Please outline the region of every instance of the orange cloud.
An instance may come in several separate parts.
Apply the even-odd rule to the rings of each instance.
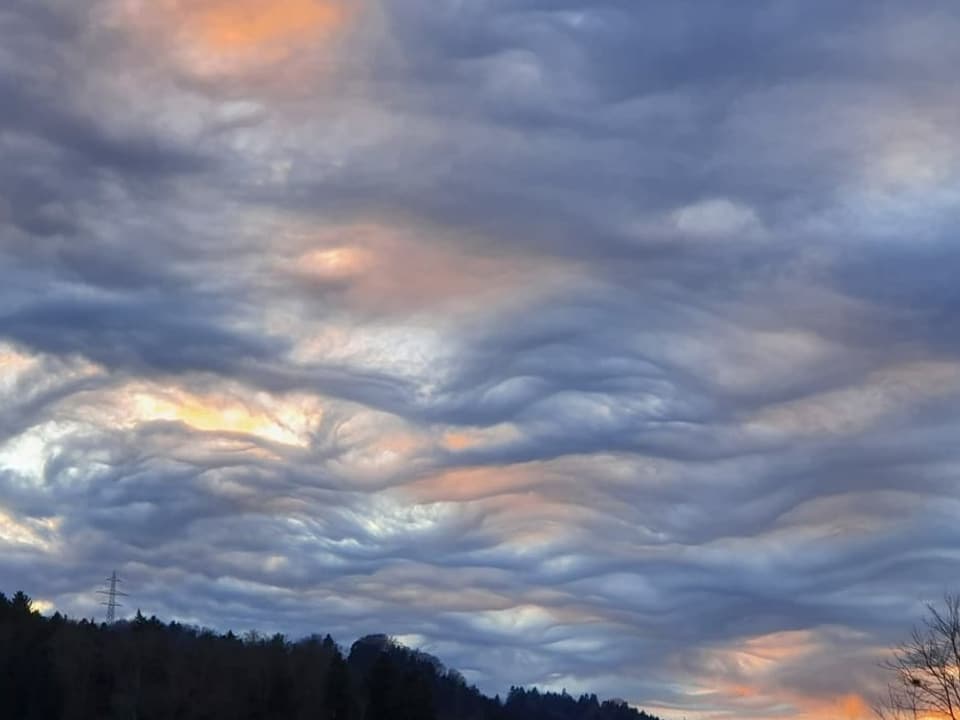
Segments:
[[[29,372],[38,366],[39,361],[37,357],[23,353],[8,345],[0,344],[0,392],[13,389],[20,380]]]
[[[281,46],[310,40],[321,34],[335,30],[343,21],[344,9],[339,3],[328,0],[273,0],[267,3],[260,0],[217,0],[213,2],[175,2],[176,10],[184,20],[186,34],[212,52],[225,53],[245,52],[271,45]]]
[[[197,395],[177,389],[164,389],[142,388],[129,393],[129,421],[136,423],[160,420],[179,421],[199,431],[249,435],[281,444],[302,446],[308,444],[310,431],[322,415],[321,409],[314,403],[277,400],[268,400],[260,394],[259,399],[243,401],[235,397],[211,394]]]
[[[798,716],[805,719],[816,720],[867,720],[874,717],[874,712],[867,701],[860,694],[850,693],[841,696],[813,697],[805,697],[793,695],[785,696],[801,710]]]
[[[442,446],[449,451],[456,452],[487,447],[493,447],[500,444],[506,444],[516,441],[521,438],[521,433],[514,425],[503,423],[493,427],[451,431],[444,433],[442,437]]]
[[[443,437],[443,445],[450,450],[455,451],[460,451],[470,449],[476,445],[475,440],[471,437],[469,433],[461,432],[446,432]]]
[[[373,260],[370,253],[361,248],[339,247],[325,249],[319,249],[307,252],[298,259],[298,269],[306,275],[326,280],[347,279],[358,275],[366,270],[372,264]]]
[[[552,283],[568,278],[573,269],[559,262],[505,254],[497,257],[475,253],[467,246],[442,239],[418,236],[408,230],[371,223],[327,228],[306,228],[288,227],[280,232],[300,253],[281,261],[279,269],[324,292],[336,287],[351,305],[373,311],[417,310],[442,304],[448,305],[465,302],[475,305],[477,298],[483,296],[493,302],[502,301],[518,292],[535,292]]]
[[[871,713],[871,709],[865,700],[857,694],[850,694],[839,699],[837,704],[842,717],[852,720],[869,717]]]
[[[758,718],[771,718],[784,717],[784,707],[790,707],[790,716],[799,720],[866,720],[874,716],[873,710],[863,696],[853,692],[838,696],[828,695],[820,697],[802,694],[775,684],[767,685],[760,677],[757,684],[740,683],[715,685],[703,696],[712,698],[718,705],[732,705]],[[704,717],[711,717],[710,712],[705,712]]]
[[[518,466],[509,466],[466,468],[447,471],[421,479],[407,487],[407,491],[420,502],[456,501],[461,502],[488,498],[499,495],[511,494],[531,489],[543,481],[543,469],[536,466]]]
[[[7,345],[0,345],[0,370],[5,378],[9,374],[14,374],[19,373],[35,365],[37,361],[35,357],[22,353]]]
[[[172,54],[175,64],[192,74],[203,76],[243,75],[270,67],[287,60],[300,51],[326,48],[346,24],[351,6],[344,0],[148,0],[119,0],[123,22],[133,29],[139,39],[165,46]]]
[[[711,705],[735,707],[754,717],[768,719],[788,716],[800,720],[865,720],[873,716],[873,710],[861,691],[866,687],[852,684],[848,692],[811,692],[793,683],[795,670],[819,663],[824,656],[836,654],[836,643],[851,638],[851,630],[837,627],[827,627],[809,630],[785,631],[750,637],[728,647],[708,651],[703,657],[702,671],[693,681],[695,705],[700,708],[707,697]],[[863,678],[851,678],[851,683],[862,683]],[[703,717],[712,717],[711,712],[703,711]]]

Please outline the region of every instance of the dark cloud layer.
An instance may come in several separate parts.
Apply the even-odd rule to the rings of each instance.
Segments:
[[[0,580],[72,614],[96,614],[96,585],[114,567],[144,610],[223,628],[331,632],[343,641],[382,629],[436,653],[492,693],[519,682],[620,695],[669,717],[857,717],[877,688],[876,657],[956,575],[958,340],[957,316],[958,98],[954,83],[960,15],[951,2],[655,3],[629,1],[340,3],[334,0],[283,0],[261,17],[252,4],[41,1],[6,3],[0,11],[0,522]]]

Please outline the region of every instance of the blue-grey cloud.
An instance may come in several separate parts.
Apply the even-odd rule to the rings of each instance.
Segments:
[[[956,403],[960,391],[954,282],[958,162],[954,73],[960,17],[950,2],[777,2],[760,7],[623,1],[338,3],[335,26],[238,27],[226,45],[204,33],[205,15],[187,4],[16,2],[0,15],[0,419],[0,577],[67,612],[95,615],[97,583],[115,566],[144,610],[225,628],[334,633],[342,641],[382,629],[433,652],[493,693],[519,682],[622,696],[669,716],[852,717],[877,688],[876,658],[948,584],[956,564]],[[235,23],[227,2],[201,8]]]

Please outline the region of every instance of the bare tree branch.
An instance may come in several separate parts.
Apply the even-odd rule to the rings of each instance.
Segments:
[[[942,608],[932,605],[927,606],[928,613],[922,625],[913,629],[909,640],[896,647],[882,665],[890,674],[886,698],[874,711],[883,720],[925,720],[929,718],[960,720],[960,595],[947,594],[944,599]]]

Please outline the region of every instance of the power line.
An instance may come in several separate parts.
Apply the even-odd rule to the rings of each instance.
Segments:
[[[106,578],[107,588],[96,592],[107,597],[100,604],[107,607],[106,620],[107,624],[112,624],[116,618],[116,609],[123,605],[117,601],[117,597],[128,597],[127,593],[119,591],[117,587],[121,581],[115,569],[110,577]]]

